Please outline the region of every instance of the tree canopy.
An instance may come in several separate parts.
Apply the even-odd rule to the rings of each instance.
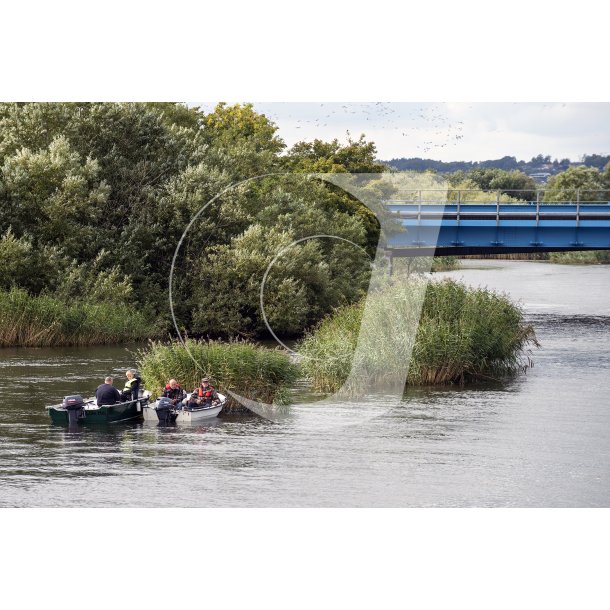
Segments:
[[[209,113],[180,103],[29,103],[0,105],[0,289],[23,288],[34,294],[50,294],[67,299],[128,301],[169,325],[168,284],[175,248],[184,234],[183,245],[173,267],[178,315],[185,331],[199,333],[251,334],[263,331],[255,287],[278,249],[306,236],[322,232],[342,236],[370,250],[378,238],[378,227],[369,210],[344,192],[308,177],[309,173],[333,171],[380,171],[386,168],[375,162],[375,146],[367,141],[299,143],[290,152],[277,134],[277,126],[249,104],[219,105]],[[358,299],[368,282],[368,263],[359,252],[346,251],[344,242],[301,241],[270,272],[268,289],[269,311],[277,332],[297,332],[329,312],[335,305]],[[185,228],[212,198],[216,201],[197,218],[186,235]],[[237,182],[255,178],[252,182],[233,188]]]
[[[519,170],[508,171],[496,168],[478,168],[468,172],[459,171],[449,175],[449,180],[452,188],[468,190],[498,191],[513,199],[529,201],[535,199],[537,186],[534,180]]]
[[[606,169],[602,172],[595,168],[582,166],[570,168],[564,172],[549,179],[544,196],[545,201],[557,201],[606,202],[610,200],[610,163],[607,164]]]

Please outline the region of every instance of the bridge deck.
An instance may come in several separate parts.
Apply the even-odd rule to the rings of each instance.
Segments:
[[[391,235],[386,248],[393,256],[411,256],[435,253],[439,255],[457,254],[535,252],[610,249],[610,204],[546,204],[538,203],[508,204],[496,203],[482,204],[389,202],[385,204],[405,230]]]

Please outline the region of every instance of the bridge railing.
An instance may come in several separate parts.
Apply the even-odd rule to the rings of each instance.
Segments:
[[[461,220],[494,220],[499,227],[501,220],[535,220],[537,227],[542,220],[576,221],[576,228],[580,226],[581,220],[606,220],[610,215],[610,193],[606,191],[574,189],[573,197],[570,191],[520,190],[489,191],[469,189],[419,189],[410,191],[402,190],[401,195],[405,198],[385,201],[390,205],[407,205],[407,209],[395,209],[391,211],[402,220],[416,220],[420,226],[422,221],[434,219],[455,220],[459,227]],[[438,210],[438,206],[451,205],[449,209]],[[517,209],[508,211],[513,204]],[[436,209],[428,208],[436,204]],[[477,206],[486,206],[483,210]],[[606,208],[600,211],[599,206]]]
[[[556,205],[587,205],[591,204],[602,205],[610,204],[610,191],[599,189],[594,190],[586,189],[513,189],[493,190],[471,189],[415,189],[409,190],[401,189],[395,196],[385,202],[389,204],[417,204],[421,205],[432,204],[442,205],[447,204],[470,205],[475,204],[507,204]]]

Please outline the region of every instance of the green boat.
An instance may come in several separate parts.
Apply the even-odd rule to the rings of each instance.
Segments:
[[[52,423],[62,425],[87,424],[110,424],[127,421],[134,421],[143,417],[143,409],[147,404],[150,396],[150,392],[143,392],[139,399],[111,405],[97,406],[95,399],[84,400],[79,396],[67,396],[61,404],[46,406]]]

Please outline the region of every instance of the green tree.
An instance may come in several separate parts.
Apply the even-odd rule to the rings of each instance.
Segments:
[[[251,104],[236,104],[231,106],[221,103],[215,107],[214,111],[204,117],[203,138],[209,148],[207,152],[208,162],[229,172],[234,182],[280,170],[279,154],[285,149],[285,143],[277,135],[278,127],[264,115],[255,112]]]
[[[63,269],[67,263],[56,249],[46,246],[40,247],[34,247],[31,239],[25,236],[16,237],[10,227],[0,238],[0,290],[8,290],[13,287],[22,288],[35,295],[40,293],[46,288],[55,289],[60,282]]]
[[[264,289],[265,312],[272,329],[279,334],[299,334],[338,305],[345,302],[344,286],[337,286],[337,280],[347,282],[347,272],[340,274],[333,272],[333,262],[347,253],[353,258],[361,260],[360,277],[350,277],[350,289],[359,297],[363,295],[365,259],[346,244],[333,247],[331,258],[326,256],[323,245],[314,239],[294,245],[295,233],[277,228],[269,229],[256,223],[229,244],[212,248],[206,258],[206,266],[202,271],[203,281],[193,286],[194,310],[192,327],[195,332],[206,334],[250,335],[267,333],[260,308],[260,288],[265,272],[277,254],[286,249],[270,270]],[[354,289],[357,284],[361,290]]]
[[[360,298],[366,289],[370,274],[369,260],[363,248],[366,244],[366,233],[360,219],[337,208],[329,198],[326,185],[305,176],[286,175],[263,181],[257,190],[258,201],[263,204],[253,217],[254,221],[245,231],[225,244],[207,247],[202,257],[194,255],[197,248],[194,242],[187,255],[186,278],[200,278],[200,282],[190,286],[183,282],[189,296],[184,308],[186,312],[193,311],[193,331],[200,333],[255,334],[266,332],[259,306],[259,288],[268,265],[281,250],[298,240],[321,234],[338,237],[353,243],[331,238],[319,238],[295,244],[277,261],[268,279],[269,302],[267,314],[274,330],[281,333],[296,333],[311,325],[337,305],[352,302]],[[200,230],[205,235],[205,222],[198,228],[194,228],[195,236]],[[288,297],[294,291],[294,299]]]
[[[62,272],[61,282],[53,294],[66,301],[77,300],[81,302],[104,303],[126,305],[133,302],[133,289],[130,277],[123,274],[117,265],[113,266],[108,251],[101,250],[92,262],[86,264],[73,261]]]
[[[2,210],[0,229],[5,231],[10,225],[17,235],[30,234],[36,245],[56,245],[71,257],[80,257],[86,252],[100,218],[99,211],[108,199],[109,187],[100,177],[99,164],[91,158],[82,159],[80,155],[72,149],[67,138],[58,135],[46,148],[36,151],[24,148],[5,158],[0,171],[0,203]]]
[[[388,167],[376,160],[376,148],[374,143],[366,141],[363,133],[357,141],[349,138],[346,145],[342,145],[337,139],[327,142],[317,139],[311,142],[302,141],[294,145],[288,153],[285,160],[286,166],[290,171],[302,173],[329,173],[380,174],[388,171]],[[366,233],[366,246],[371,254],[376,247],[379,239],[379,223],[374,214],[361,202],[341,189],[328,184],[326,188],[328,193],[326,197],[331,206],[349,215],[358,217],[365,227]],[[389,198],[392,193],[388,192],[379,195]]]
[[[482,190],[487,191],[499,191],[513,198],[523,200],[530,201],[535,199],[537,186],[535,180],[518,170],[508,171],[495,168],[489,168],[487,169],[475,169],[468,173],[468,178]]]
[[[341,145],[337,138],[328,143],[316,138],[311,142],[302,141],[296,144],[290,149],[287,158],[287,166],[293,171],[312,173],[381,173],[387,171],[387,166],[376,160],[376,148],[373,142],[367,142],[363,133],[358,140],[353,140],[349,137],[346,145]]]
[[[604,186],[609,192],[610,190],[610,162],[608,162],[605,167],[602,173],[602,180],[604,184]]]
[[[607,193],[603,192],[605,187],[603,176],[596,168],[581,166],[571,167],[564,172],[551,177],[548,181],[544,196],[544,201],[562,201],[575,202],[578,198],[583,202],[603,201],[607,199]]]

